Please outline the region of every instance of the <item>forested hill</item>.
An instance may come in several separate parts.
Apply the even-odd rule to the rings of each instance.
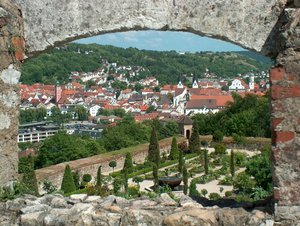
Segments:
[[[110,62],[116,62],[120,65],[142,66],[149,69],[149,74],[156,76],[160,82],[174,83],[178,83],[178,77],[183,74],[187,74],[196,73],[197,77],[201,78],[206,69],[221,77],[231,77],[252,71],[257,71],[268,70],[271,64],[270,60],[254,53],[246,52],[221,52],[217,53],[209,52],[189,53],[181,54],[174,51],[162,52],[143,50],[139,50],[135,48],[129,48],[125,49],[111,46],[103,46],[95,44],[86,45],[82,44],[71,43],[63,47],[54,49],[47,53],[42,54],[35,58],[28,60],[23,66],[22,70],[21,83],[30,84],[40,82],[48,84],[50,83],[54,84],[57,80],[61,82],[66,82],[69,76],[71,71],[75,71],[92,72],[101,67],[101,59],[106,59]]]

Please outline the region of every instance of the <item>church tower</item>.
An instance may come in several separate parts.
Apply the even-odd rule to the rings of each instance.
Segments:
[[[61,99],[62,93],[62,89],[59,82],[58,80],[55,86],[55,103],[57,104],[60,99]]]
[[[252,74],[250,77],[249,85],[249,89],[250,91],[254,90],[254,77]]]

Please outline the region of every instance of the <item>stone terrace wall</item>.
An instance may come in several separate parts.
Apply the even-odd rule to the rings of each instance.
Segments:
[[[73,171],[79,170],[80,175],[86,174],[90,174],[94,177],[96,177],[97,170],[100,164],[102,167],[102,173],[107,174],[108,172],[112,172],[112,168],[109,166],[109,162],[113,160],[117,161],[117,166],[114,170],[122,170],[125,158],[125,154],[119,154],[108,156],[105,154],[101,154],[103,155],[99,155],[91,157],[63,163],[48,167],[36,170],[37,179],[41,182],[46,179],[52,182],[55,186],[60,187],[62,181],[64,170],[68,163]],[[132,156],[133,162],[140,163],[144,162],[148,154],[148,144],[144,144],[142,149],[137,151],[133,151]],[[160,141],[160,149],[161,153],[169,153],[171,146],[171,139],[169,138],[164,140]],[[178,141],[179,142],[185,139],[183,138],[179,138]]]

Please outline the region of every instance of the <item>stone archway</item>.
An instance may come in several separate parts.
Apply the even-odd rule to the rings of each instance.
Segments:
[[[29,1],[19,0],[1,0],[0,8],[0,107],[0,182],[5,183],[17,177],[17,150],[18,110],[18,88],[17,84],[20,74],[17,70],[24,59],[47,49],[68,41],[97,34],[121,31],[150,29],[188,31],[196,34],[210,36],[232,42],[249,49],[261,52],[276,59],[277,67],[271,70],[272,123],[273,133],[273,168],[275,208],[276,218],[285,223],[300,220],[299,212],[300,208],[300,178],[299,167],[300,153],[299,149],[300,143],[300,113],[300,40],[300,0],[214,0],[146,0],[142,1],[124,0],[121,5],[118,1],[104,0],[33,0]]]

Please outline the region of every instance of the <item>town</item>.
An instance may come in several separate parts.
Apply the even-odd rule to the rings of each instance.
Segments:
[[[20,126],[18,142],[39,142],[50,136],[54,135],[59,129],[59,125],[54,125],[49,122],[55,110],[68,117],[68,123],[64,127],[69,134],[87,134],[95,138],[101,137],[101,131],[108,126],[114,126],[121,119],[120,114],[114,114],[118,110],[121,114],[131,113],[136,123],[157,118],[162,121],[171,120],[176,120],[183,115],[192,116],[196,114],[213,114],[223,110],[228,103],[233,101],[232,91],[242,96],[252,94],[263,96],[269,90],[268,73],[263,71],[259,73],[250,72],[244,75],[238,75],[233,79],[225,79],[219,78],[207,69],[205,73],[199,76],[195,75],[181,75],[178,84],[161,84],[154,76],[138,79],[140,74],[148,69],[138,66],[125,66],[103,60],[97,71],[85,73],[73,72],[69,76],[69,81],[65,84],[55,84],[47,85],[39,83],[28,85],[22,84],[20,93],[21,99],[21,119],[23,110],[34,109],[44,109],[45,116],[39,122],[27,120]],[[78,114],[77,109],[81,109],[82,114]]]

